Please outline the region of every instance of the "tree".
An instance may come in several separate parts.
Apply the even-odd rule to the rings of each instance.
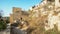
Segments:
[[[2,16],[1,15],[1,10],[0,13],[0,20]]]
[[[2,18],[3,18],[2,15],[2,9],[0,12],[0,30],[6,29],[6,24]]]

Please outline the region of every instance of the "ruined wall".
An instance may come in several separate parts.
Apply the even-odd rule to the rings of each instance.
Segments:
[[[40,20],[41,22],[41,19],[39,18],[44,17],[42,18],[43,20],[42,19],[43,23],[45,23],[45,29],[47,30],[55,28],[54,27],[54,25],[55,23],[59,31],[60,30],[59,26],[60,27],[58,23],[59,23],[60,19],[59,20],[60,17],[58,16],[60,13],[60,8],[59,7],[55,8],[57,6],[55,5],[57,1],[56,0],[50,1],[52,0],[46,0],[42,2],[38,5],[32,7],[31,10],[30,19],[31,17],[31,23],[34,23],[32,24],[36,23],[37,20],[37,24]],[[58,2],[57,4],[59,4]],[[59,8],[59,9],[58,10],[58,8]],[[38,22],[38,20],[39,20],[39,21]],[[47,22],[46,23],[46,21],[47,21]],[[57,26],[57,24],[58,24],[58,25]]]

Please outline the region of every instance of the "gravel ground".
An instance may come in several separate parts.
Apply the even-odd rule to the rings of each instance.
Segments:
[[[10,34],[10,29],[7,29],[3,31],[0,31],[0,34]]]

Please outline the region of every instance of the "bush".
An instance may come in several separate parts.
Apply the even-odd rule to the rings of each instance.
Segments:
[[[6,29],[6,23],[4,21],[0,21],[0,30],[2,30]]]

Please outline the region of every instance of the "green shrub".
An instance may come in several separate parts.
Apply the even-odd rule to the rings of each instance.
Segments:
[[[0,30],[2,30],[6,29],[6,23],[4,21],[0,21]]]

